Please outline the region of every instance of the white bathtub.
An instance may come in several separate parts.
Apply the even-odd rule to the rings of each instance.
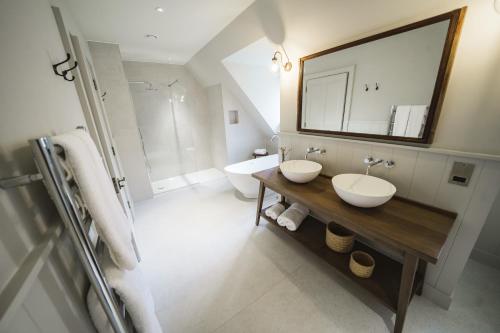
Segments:
[[[256,179],[251,176],[253,173],[275,167],[279,165],[279,161],[278,154],[277,154],[267,156],[245,161],[238,163],[226,166],[224,170],[233,186],[247,198],[257,198],[258,195],[259,183]]]

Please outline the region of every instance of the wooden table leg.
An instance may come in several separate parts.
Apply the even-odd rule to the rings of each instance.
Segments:
[[[404,262],[402,270],[402,275],[400,285],[399,295],[398,302],[396,318],[394,329],[394,333],[401,333],[403,329],[405,319],[407,310],[411,296],[415,275],[419,261],[417,257],[413,255],[406,253],[404,258]]]
[[[421,296],[423,292],[424,283],[426,271],[427,263],[426,261],[420,259],[418,265],[417,272],[416,274],[421,276],[422,278],[422,282],[416,290],[415,293],[416,295]]]
[[[256,219],[255,223],[257,227],[258,226],[260,221],[260,211],[261,213],[264,198],[265,190],[265,186],[263,182],[260,182],[259,188],[259,192],[257,202],[257,206]]]

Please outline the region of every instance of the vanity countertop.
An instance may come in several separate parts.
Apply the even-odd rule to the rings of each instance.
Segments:
[[[317,214],[333,221],[349,229],[363,237],[381,242],[395,249],[410,253],[430,263],[436,263],[457,215],[456,213],[451,212],[396,196],[383,205],[373,208],[361,208],[352,206],[346,203],[337,195],[332,186],[330,177],[320,176],[308,184],[299,184],[291,182],[278,172],[278,167],[254,173],[253,177],[259,180],[268,188],[277,192],[294,201],[300,202]]]

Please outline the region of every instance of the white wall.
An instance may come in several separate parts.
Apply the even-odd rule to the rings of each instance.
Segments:
[[[224,115],[224,120],[226,136],[227,154],[227,164],[231,164],[251,159],[253,151],[257,148],[264,148],[267,138],[265,134],[257,125],[253,117],[249,115],[247,110],[243,108],[238,99],[233,96],[230,91],[222,87],[222,96]],[[238,111],[239,122],[236,124],[229,124],[229,111],[236,110]]]
[[[128,82],[124,72],[119,46],[116,44],[93,42],[88,42],[98,80],[102,91],[106,93],[104,102],[105,108],[109,121],[113,138],[116,144],[130,191],[132,198],[135,202],[151,198],[153,195],[139,133],[133,105],[128,85]]]
[[[281,126],[283,141],[296,130],[298,59],[309,54],[467,5],[468,9],[434,142],[431,147],[458,151],[500,155],[500,116],[498,112],[500,97],[497,90],[500,83],[500,44],[495,42],[500,39],[500,17],[493,9],[492,0],[455,0],[443,2],[428,0],[405,2],[394,0],[355,1],[325,0],[306,1],[294,0],[257,0],[193,58],[188,65],[205,82],[226,81],[225,74],[219,67],[220,60],[239,49],[266,35],[275,43],[283,43],[293,63],[293,71],[281,75]],[[459,217],[447,245],[446,254],[437,267],[429,269],[425,294],[448,306],[454,289],[500,186],[498,162],[476,159],[476,185],[458,189],[443,181],[455,156],[422,151],[417,153],[413,148],[390,145],[383,149],[374,144],[351,144],[348,140],[319,138],[299,134],[293,138],[294,154],[300,158],[306,146],[321,146],[336,142],[338,148],[326,149],[332,151],[324,162],[326,171],[359,171],[361,158],[368,151],[381,158],[393,157],[397,164],[390,178],[402,192],[411,197],[459,212]]]
[[[208,138],[211,134],[210,119],[207,96],[205,91],[184,66],[126,61],[123,63],[126,77],[130,81],[150,81],[156,91],[146,91],[146,84],[131,84],[130,88],[138,123],[149,164],[151,168],[150,176],[152,181],[159,180],[212,167],[212,157]],[[170,89],[167,85],[175,80],[179,80]],[[173,97],[173,110],[169,99]]]
[[[214,166],[222,170],[227,165],[251,159],[253,151],[257,148],[264,148],[267,138],[266,134],[261,131],[254,120],[241,105],[237,99],[227,90],[220,85],[216,85],[208,89],[210,110],[212,117],[212,126],[211,149],[213,156]],[[229,111],[237,109],[239,120],[238,124],[229,124]]]
[[[66,81],[52,72],[52,64],[66,58],[49,1],[18,0],[0,2],[0,59],[0,70],[2,74],[0,84],[0,178],[37,172],[27,141],[32,138],[63,133],[85,123],[74,84]],[[93,332],[93,327],[88,317],[84,300],[87,285],[80,265],[68,240],[65,236],[51,255],[18,311],[2,332]],[[41,240],[48,228],[61,222],[42,182],[18,188],[0,191],[0,287],[2,291],[14,273],[21,266],[26,256]],[[67,11],[63,10],[64,21],[71,21]]]
[[[279,111],[280,105],[280,85],[279,72],[272,72],[269,59],[269,55],[275,53],[275,47],[269,42],[267,38],[263,38],[236,52],[223,60],[223,64],[240,87],[253,104],[262,117],[274,132],[279,132],[280,113]]]
[[[472,252],[471,257],[474,259],[494,267],[500,268],[500,196],[500,192],[495,201],[484,226]]]
[[[279,101],[280,91],[279,75],[273,75],[268,66],[260,66],[237,63],[229,61],[224,63],[225,66],[239,85],[274,132],[278,132],[280,119],[280,105]]]
[[[255,42],[260,38],[264,37],[262,33],[258,33],[259,29],[254,22],[239,24],[241,15],[236,20],[231,23],[194,56],[186,65],[203,86],[208,87],[220,84],[234,96],[263,133],[270,138],[274,134],[273,130],[268,124],[248,97],[225,67],[222,62],[225,58]],[[238,24],[238,28],[233,33],[234,23]],[[240,34],[242,28],[246,33]]]
[[[226,136],[224,110],[222,99],[222,90],[220,85],[216,85],[205,89],[207,90],[208,102],[210,118],[210,124],[212,132],[210,140],[210,150],[212,155],[212,159],[214,167],[222,171],[227,164],[227,155]]]

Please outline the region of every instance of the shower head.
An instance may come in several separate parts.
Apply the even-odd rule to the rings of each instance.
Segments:
[[[171,87],[178,82],[178,79],[175,79],[174,81],[169,84],[168,83],[168,87]]]
[[[148,86],[144,89],[147,91],[157,91],[158,89],[153,87],[153,84],[151,82],[147,81],[130,81],[127,83],[132,84],[144,84]]]

